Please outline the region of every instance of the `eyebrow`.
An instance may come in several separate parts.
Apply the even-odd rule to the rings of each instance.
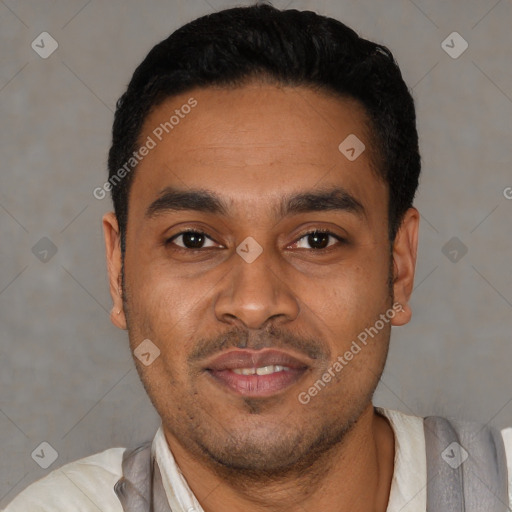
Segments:
[[[366,217],[366,211],[362,203],[345,189],[341,187],[333,187],[325,189],[321,189],[285,196],[277,207],[277,214],[281,217],[301,213],[325,211],[341,211],[351,213],[361,217]],[[152,202],[146,210],[145,217],[152,218],[170,212],[187,210],[219,215],[228,216],[229,212],[228,204],[214,192],[204,189],[184,190],[167,186],[156,200]]]

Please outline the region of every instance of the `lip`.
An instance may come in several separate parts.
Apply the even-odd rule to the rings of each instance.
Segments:
[[[307,363],[288,353],[273,349],[264,349],[256,351],[248,349],[239,350],[237,349],[221,354],[205,364],[205,371],[213,377],[214,381],[239,396],[256,397],[267,397],[282,391],[299,381],[309,367]],[[239,368],[257,368],[271,365],[278,365],[287,367],[287,369],[267,375],[243,375],[237,374],[233,370]]]
[[[280,365],[295,369],[307,368],[309,365],[288,353],[280,350],[272,349],[253,350],[249,349],[235,349],[219,355],[204,365],[207,370],[212,370],[216,371],[225,370],[231,370],[239,368],[254,368],[272,365]]]

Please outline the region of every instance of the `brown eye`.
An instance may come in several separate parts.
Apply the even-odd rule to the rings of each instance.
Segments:
[[[176,235],[167,241],[168,244],[173,243],[179,247],[186,249],[195,250],[215,246],[215,242],[204,233],[195,231],[186,231]]]
[[[343,244],[345,241],[344,239],[328,231],[320,231],[316,230],[305,234],[300,238],[293,244],[296,248],[315,250],[320,250],[325,249],[337,243]]]
[[[308,235],[307,241],[311,248],[316,249],[323,249],[329,245],[329,241],[330,235],[326,233],[316,232],[318,233],[313,233]]]

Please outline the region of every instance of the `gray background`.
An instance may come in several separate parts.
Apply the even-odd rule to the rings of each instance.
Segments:
[[[96,200],[91,193],[104,182],[114,105],[137,65],[153,45],[181,25],[197,16],[238,3],[220,0],[166,1],[36,0],[28,1],[0,0],[0,127],[1,133],[0,216],[0,323],[1,327],[0,416],[0,507],[27,485],[63,463],[115,446],[124,446],[150,439],[159,421],[138,380],[124,334],[109,323],[110,306],[100,225],[102,213],[110,209],[109,199]],[[510,368],[512,320],[511,226],[512,204],[503,191],[512,186],[510,124],[512,109],[512,1],[353,0],[276,0],[275,6],[312,10],[338,18],[369,38],[385,44],[393,51],[416,98],[424,171],[416,204],[423,213],[412,323],[393,331],[389,361],[374,403],[416,415],[441,414],[463,417],[503,427],[512,425],[512,378]],[[43,471],[31,458],[32,451],[45,440],[60,454],[53,466]],[[47,59],[40,58],[30,44],[44,30],[58,40],[59,48]],[[453,60],[440,45],[454,30],[460,33],[470,46],[459,58]],[[42,237],[50,238],[58,252],[44,263],[31,250]],[[458,262],[451,261],[455,255],[441,249],[454,236],[469,250]]]

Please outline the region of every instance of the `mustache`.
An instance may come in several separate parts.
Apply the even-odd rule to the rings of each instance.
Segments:
[[[311,359],[316,360],[330,360],[331,352],[327,344],[323,340],[311,337],[294,334],[273,326],[263,330],[253,330],[240,328],[236,328],[224,333],[211,338],[202,338],[197,341],[196,345],[188,357],[188,363],[195,363],[221,352],[231,348],[248,349],[259,350],[264,348],[285,349],[293,349],[298,352],[304,354]]]

